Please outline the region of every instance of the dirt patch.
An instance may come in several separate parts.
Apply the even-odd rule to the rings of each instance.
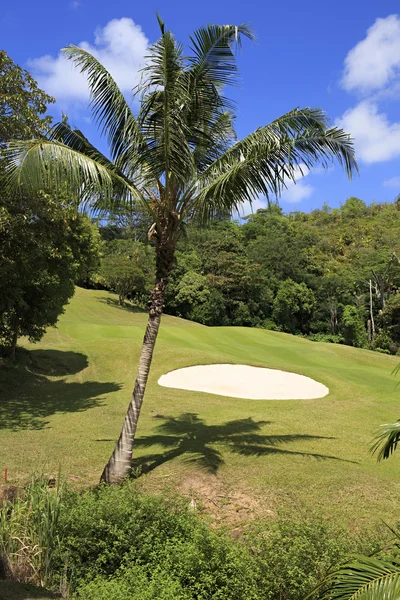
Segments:
[[[260,517],[274,516],[273,499],[266,497],[258,497],[249,491],[235,489],[215,475],[199,474],[183,477],[179,487],[180,494],[188,498],[190,507],[194,510],[210,515],[215,526],[226,525],[234,536],[239,536],[247,524]]]

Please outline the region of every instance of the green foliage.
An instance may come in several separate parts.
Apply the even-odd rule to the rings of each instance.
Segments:
[[[131,567],[127,569],[122,569],[118,575],[109,579],[99,577],[89,583],[82,586],[79,591],[79,597],[88,600],[131,600],[191,600],[192,597],[188,591],[183,588],[180,582],[169,573],[161,569],[156,569],[151,573],[147,573],[142,567]]]
[[[135,597],[145,598],[150,596],[140,596],[139,592],[147,587],[154,590],[155,598],[173,598],[192,599],[208,598],[218,600],[227,599],[258,598],[258,584],[256,579],[254,558],[245,547],[214,531],[200,521],[178,502],[169,502],[153,496],[144,496],[137,491],[134,482],[128,482],[122,487],[102,487],[96,491],[88,490],[81,494],[71,493],[64,504],[60,519],[60,532],[61,544],[59,574],[68,555],[68,569],[79,592],[78,597],[109,598],[113,585],[121,595],[127,591]]]
[[[40,340],[48,326],[55,324],[65,305],[74,292],[74,285],[84,274],[88,274],[97,266],[98,254],[98,234],[88,218],[78,213],[72,205],[43,193],[34,198],[16,198],[4,200],[0,210],[0,344],[6,353],[13,355],[18,336],[26,336],[32,341]]]
[[[15,64],[5,51],[1,49],[0,54],[0,145],[11,139],[27,139],[41,136],[51,126],[51,117],[42,115],[47,111],[47,104],[55,102],[55,99],[49,96],[38,87],[37,83],[27,71]]]
[[[344,343],[344,339],[343,336],[339,335],[320,333],[314,333],[316,334],[311,334],[307,336],[307,339],[317,342],[324,342],[340,344]]]
[[[9,163],[3,158],[0,167],[0,351],[13,357],[18,337],[27,336],[32,341],[38,341],[43,335],[47,327],[55,324],[69,298],[73,295],[75,281],[85,281],[98,266],[99,238],[97,230],[86,217],[78,213],[72,205],[73,198],[65,194],[65,181],[57,196],[45,194],[46,185],[31,195],[24,190],[11,195],[5,185],[4,167]],[[29,73],[16,65],[4,51],[0,51],[0,146],[5,146],[12,139],[26,139],[43,136],[51,125],[51,117],[43,116],[47,107],[54,99],[43,92]]]
[[[154,600],[254,600],[282,598],[289,600],[301,600],[318,584],[322,582],[330,570],[345,560],[358,547],[358,542],[340,529],[334,528],[317,518],[308,517],[257,523],[241,542],[211,528],[201,520],[180,501],[148,495],[139,492],[134,481],[127,482],[122,486],[111,486],[77,492],[60,488],[48,489],[46,480],[42,478],[32,482],[23,496],[14,503],[6,504],[0,513],[0,525],[3,543],[2,551],[29,566],[25,576],[33,575],[35,581],[74,591],[76,597],[88,600]],[[15,571],[15,579],[22,576]]]
[[[286,519],[267,525],[263,524],[257,526],[250,536],[249,542],[257,555],[260,566],[264,592],[263,598],[274,600],[281,597],[287,600],[304,600],[317,584],[323,580],[331,569],[346,559],[350,552],[355,550],[356,541],[348,539],[348,534],[343,530],[330,526],[322,520],[317,518],[304,517],[290,520]]]
[[[150,247],[138,242],[127,239],[116,239],[105,244],[104,249],[104,255],[102,259],[99,273],[100,281],[106,288],[117,293],[119,297],[119,303],[123,306],[126,296],[142,304],[149,298],[149,293],[154,283],[155,274],[154,253]]]
[[[365,321],[361,310],[355,306],[348,305],[344,307],[342,319],[343,335],[346,344],[360,348],[367,346],[367,334],[365,328]]]
[[[373,556],[357,556],[330,575],[324,583],[325,587],[324,593],[320,596],[322,599],[349,600],[356,598],[360,600],[395,600],[399,597],[400,591],[400,559],[397,548],[397,554],[387,559],[383,559]]]
[[[377,460],[388,459],[397,448],[400,441],[400,420],[394,423],[382,425],[379,430],[371,447],[372,454],[377,453]]]
[[[309,329],[310,323],[315,306],[315,297],[313,291],[307,287],[305,283],[297,283],[290,279],[288,279],[282,282],[274,299],[272,316],[275,322],[285,331],[291,333],[301,332],[306,333]]]
[[[13,500],[5,500],[0,508],[0,557],[6,564],[12,578],[19,581],[33,581],[45,586],[53,572],[56,553],[59,548],[58,528],[64,490],[64,485],[59,477],[55,489],[48,488],[48,480],[43,476],[33,478],[22,495]]]
[[[375,341],[375,345],[381,348],[385,348],[391,351],[391,353],[395,354],[400,343],[400,294],[398,293],[389,298],[386,302],[384,307],[379,316],[379,324],[383,331],[383,335],[387,336],[389,343],[385,343],[384,340],[377,337]]]
[[[260,267],[247,258],[241,229],[238,224],[227,221],[214,222],[209,229],[188,227],[186,239],[179,244],[176,259],[176,264],[171,276],[166,305],[167,311],[173,314],[198,321],[207,325],[222,325],[233,324],[241,326],[260,326],[269,310],[269,292],[265,281],[261,276]]]

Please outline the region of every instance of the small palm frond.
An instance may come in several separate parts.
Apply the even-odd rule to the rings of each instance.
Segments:
[[[371,557],[361,557],[356,557],[354,561],[342,567],[330,575],[323,583],[325,590],[322,596],[322,600],[398,600],[400,596],[400,561],[397,557],[391,560],[381,560]]]
[[[381,425],[380,429],[375,438],[370,450],[372,454],[378,453],[377,460],[388,459],[395,450],[400,442],[400,421],[392,424],[387,424]]]
[[[241,46],[242,36],[255,42],[255,36],[248,24],[245,23],[238,26],[232,25],[222,25],[210,24],[195,31],[190,38],[193,55],[190,59],[191,68],[196,71],[198,76],[202,73],[206,72],[209,79],[213,84],[219,88],[228,84],[232,85],[237,82],[237,77],[238,71],[234,49]]]
[[[127,145],[134,147],[137,154],[141,152],[145,143],[139,126],[125,98],[112,76],[102,64],[91,54],[87,50],[71,45],[63,49],[65,56],[80,68],[80,72],[86,74],[90,92],[92,112],[96,123],[101,126],[101,133],[106,135],[110,146],[111,155],[114,160],[125,150]]]

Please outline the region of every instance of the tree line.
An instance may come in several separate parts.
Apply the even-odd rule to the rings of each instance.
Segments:
[[[258,327],[307,336],[314,340],[341,343],[396,354],[400,343],[400,218],[400,202],[367,205],[362,200],[353,197],[346,200],[340,208],[332,209],[326,205],[309,213],[295,212],[285,215],[277,205],[258,211],[239,222],[226,218],[215,219],[206,227],[190,223],[179,242],[166,296],[165,307],[167,313],[212,326],[224,325]],[[98,284],[119,294],[121,303],[128,299],[145,305],[154,280],[154,252],[146,237],[147,223],[141,221],[140,215],[126,213],[124,221],[118,213],[119,227],[114,216],[99,229],[103,241],[101,267],[88,284],[94,286]],[[133,229],[129,224],[133,220],[140,225]]]

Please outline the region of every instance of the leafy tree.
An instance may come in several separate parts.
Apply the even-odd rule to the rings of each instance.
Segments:
[[[149,297],[150,290],[154,282],[154,263],[153,254],[150,247],[144,245],[139,242],[134,242],[130,240],[115,240],[108,245],[106,254],[101,262],[100,275],[102,282],[105,286],[118,294],[120,306],[123,306],[127,296],[142,303]]]
[[[365,327],[365,322],[361,309],[355,306],[347,305],[344,307],[342,319],[343,334],[346,344],[356,347],[362,348],[367,346],[367,335]]]
[[[27,139],[40,136],[51,126],[51,116],[43,116],[47,109],[47,105],[56,100],[49,96],[38,87],[37,83],[27,71],[16,65],[4,50],[0,50],[0,145],[11,139]]]
[[[290,279],[281,283],[273,303],[273,311],[272,315],[275,322],[285,331],[291,333],[301,332],[306,333],[309,329],[309,327],[315,305],[315,297],[313,291],[307,287],[303,282],[299,284]]]
[[[209,306],[210,294],[210,290],[207,285],[207,277],[194,271],[188,271],[179,282],[176,292],[175,302],[179,312],[186,317],[202,322],[208,321],[208,317],[203,312],[205,307]]]
[[[63,312],[63,306],[73,294],[75,281],[86,279],[97,266],[99,242],[97,230],[86,217],[79,215],[60,190],[57,199],[43,192],[44,186],[32,193],[10,194],[4,185],[4,168],[8,159],[3,152],[0,164],[0,351],[14,359],[18,336],[27,336],[32,341],[39,341],[48,326],[55,324],[59,315]],[[51,118],[44,115],[48,104],[55,100],[42,91],[29,73],[14,63],[5,51],[0,51],[0,150],[4,151],[10,139],[28,139],[44,135],[51,125]]]
[[[26,336],[33,342],[40,340],[48,326],[55,324],[65,305],[74,292],[74,285],[83,272],[87,273],[97,266],[98,233],[87,217],[78,214],[73,206],[63,205],[59,200],[43,193],[34,198],[25,199],[20,197],[14,202],[9,201],[0,206],[0,351],[14,360],[17,341],[20,336]]]
[[[197,222],[238,209],[242,202],[251,200],[260,194],[276,198],[288,180],[295,180],[298,164],[304,169],[337,160],[350,176],[356,168],[352,140],[343,130],[328,126],[326,115],[319,109],[295,109],[238,141],[234,129],[234,105],[226,96],[226,88],[238,81],[234,50],[243,38],[254,38],[247,25],[208,25],[197,30],[190,39],[190,52],[184,52],[184,48],[158,17],[161,37],[149,50],[136,96],[140,103],[139,113],[135,116],[110,74],[87,50],[72,45],[63,51],[88,77],[93,115],[109,141],[111,161],[95,149],[83,135],[64,122],[55,126],[50,139],[13,144],[10,148],[13,165],[12,180],[24,188],[41,187],[50,180],[56,190],[67,181],[71,189],[92,205],[105,207],[125,201],[143,207],[153,222],[148,234],[156,249],[156,283],[151,295],[148,322],[134,390],[120,437],[101,478],[108,482],[120,481],[130,473],[133,444],[162,313],[168,279],[173,266],[176,247],[183,223],[189,220]]]

